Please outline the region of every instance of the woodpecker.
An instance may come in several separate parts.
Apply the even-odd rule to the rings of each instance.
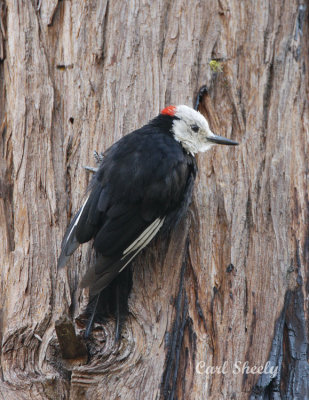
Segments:
[[[120,274],[160,231],[168,230],[177,223],[186,211],[190,202],[193,186],[197,171],[195,156],[198,152],[205,152],[215,144],[230,145],[237,145],[237,142],[214,134],[210,129],[207,121],[201,113],[185,105],[165,107],[160,114],[143,127],[128,134],[114,144],[105,152],[101,162],[89,186],[85,201],[72,220],[64,236],[58,261],[58,268],[64,267],[70,257],[80,244],[93,240],[96,257],[94,264],[87,270],[80,283],[82,288],[89,287],[90,295],[98,300],[98,295]],[[88,327],[88,334],[91,328],[92,320]]]

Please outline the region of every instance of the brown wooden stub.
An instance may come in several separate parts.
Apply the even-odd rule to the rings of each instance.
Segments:
[[[88,358],[87,353],[87,349],[85,343],[76,335],[74,327],[72,322],[67,315],[63,315],[60,319],[55,322],[55,328],[60,347],[61,352],[63,360],[76,361],[79,365],[86,363]]]

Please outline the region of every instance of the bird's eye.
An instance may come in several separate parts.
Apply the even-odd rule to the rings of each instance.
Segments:
[[[191,128],[193,131],[197,133],[199,129],[200,128],[196,125],[192,125]]]

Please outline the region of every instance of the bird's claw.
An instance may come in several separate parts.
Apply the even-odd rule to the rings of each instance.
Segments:
[[[93,152],[95,160],[98,166],[102,163],[104,156],[104,155],[101,151],[100,155],[95,149],[94,152]]]
[[[99,168],[96,168],[88,166],[84,166],[82,167],[88,171],[93,172],[91,173],[96,173],[98,169]]]
[[[95,173],[98,171],[98,167],[100,166],[102,162],[104,157],[103,153],[98,153],[95,149],[94,152],[93,152],[96,163],[98,166],[97,168],[88,166],[83,166],[83,168],[90,172]]]

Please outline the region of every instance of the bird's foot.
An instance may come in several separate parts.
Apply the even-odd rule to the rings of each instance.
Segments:
[[[95,149],[94,153],[94,157],[96,162],[99,167],[102,162],[104,157],[104,155],[101,151],[100,155]]]
[[[93,152],[96,163],[98,166],[97,168],[88,166],[83,166],[83,168],[90,172],[95,173],[98,171],[98,168],[102,162],[104,157],[103,153],[98,153],[95,149],[94,152]]]
[[[99,168],[96,168],[88,166],[84,166],[82,167],[88,171],[93,172],[91,173],[96,173],[98,169]]]
[[[100,294],[97,294],[95,298],[94,303],[93,309],[89,318],[87,322],[87,324],[85,333],[84,337],[87,339],[88,339],[92,331],[94,320],[95,315],[97,307]]]

